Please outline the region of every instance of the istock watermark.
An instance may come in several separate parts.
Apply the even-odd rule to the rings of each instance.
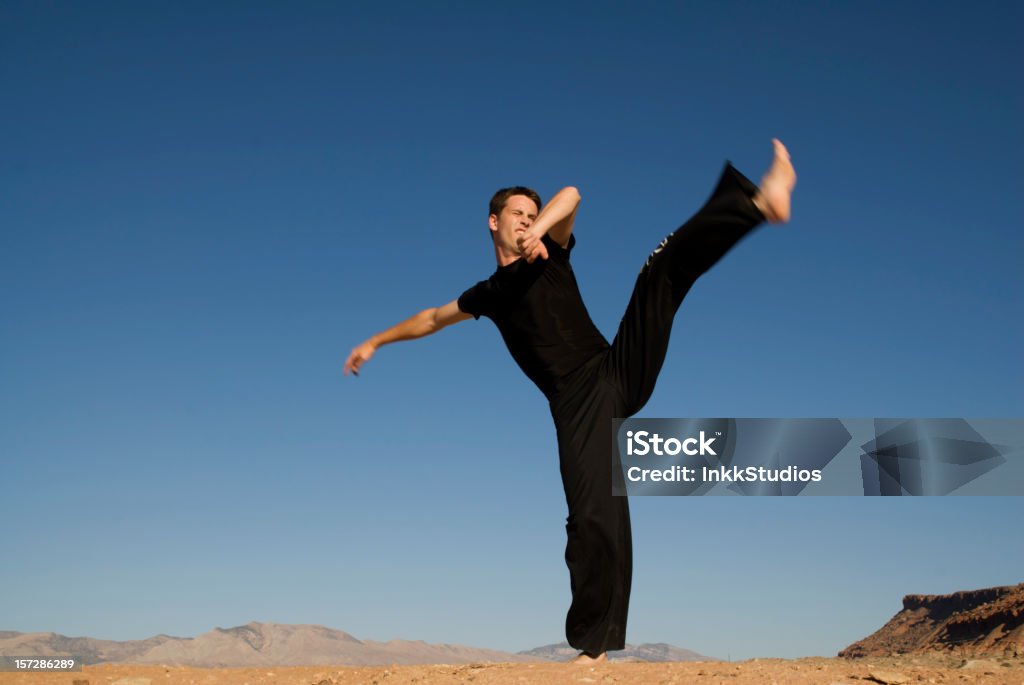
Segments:
[[[928,496],[947,495],[1024,495],[1024,419],[926,419],[864,418],[770,419],[766,418],[640,419],[613,419],[613,495],[757,495],[761,496],[826,495]]]

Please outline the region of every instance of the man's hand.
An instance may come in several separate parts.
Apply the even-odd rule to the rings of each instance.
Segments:
[[[529,230],[517,238],[517,244],[524,259],[530,264],[538,258],[548,260],[548,251],[541,239],[541,235],[531,230]]]
[[[345,363],[343,372],[346,376],[350,372],[358,376],[361,366],[372,357],[376,350],[376,345],[369,341],[366,341],[353,349]]]

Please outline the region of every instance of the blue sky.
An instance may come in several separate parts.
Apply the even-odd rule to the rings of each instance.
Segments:
[[[382,349],[358,379],[341,377],[341,364],[355,343],[421,309],[449,301],[495,268],[485,224],[487,200],[498,186],[530,184],[546,198],[568,183],[581,189],[574,268],[596,325],[611,336],[646,254],[704,200],[726,158],[756,181],[768,163],[774,135],[789,145],[799,176],[790,225],[760,229],[696,285],[683,305],[658,388],[641,416],[911,416],[1022,417],[1020,230],[1024,104],[1015,65],[1022,63],[1019,3],[595,3],[498,7],[482,3],[4,3],[0,9],[0,321],[0,512],[7,524],[0,575],[0,629],[131,639],[165,633],[188,636],[253,620],[324,624],[369,639],[407,638],[518,650],[560,640],[570,591],[563,554],[565,509],[547,403],[515,366],[491,323],[469,321],[422,341]],[[900,608],[900,597],[1021,582],[1020,498],[751,499],[634,498],[635,564],[628,641],[669,642],[717,657],[829,655],[876,629]]]

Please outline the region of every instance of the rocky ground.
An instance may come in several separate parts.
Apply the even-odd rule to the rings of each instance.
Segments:
[[[611,663],[591,666],[551,663],[432,665],[377,667],[190,668],[169,666],[109,664],[89,666],[77,673],[0,673],[0,684],[55,685],[262,685],[276,683],[295,685],[412,685],[470,683],[474,685],[577,685],[590,683],[628,685],[872,685],[879,683],[890,685],[935,683],[946,684],[1001,684],[1024,685],[1024,659],[989,658],[965,660],[949,657],[910,656],[897,658],[843,659],[839,658],[757,659],[740,662]]]

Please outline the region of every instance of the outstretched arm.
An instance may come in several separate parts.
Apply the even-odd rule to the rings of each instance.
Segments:
[[[556,193],[541,211],[527,232],[518,240],[520,249],[529,263],[533,261],[539,256],[546,259],[546,250],[540,240],[547,233],[555,243],[566,248],[572,232],[576,213],[581,197],[576,187],[568,186]]]
[[[440,307],[427,309],[384,331],[373,336],[353,349],[344,365],[344,374],[352,373],[358,375],[361,366],[370,359],[380,346],[399,341],[417,339],[434,333],[452,324],[471,318],[471,315],[463,312],[458,308],[457,299]]]

